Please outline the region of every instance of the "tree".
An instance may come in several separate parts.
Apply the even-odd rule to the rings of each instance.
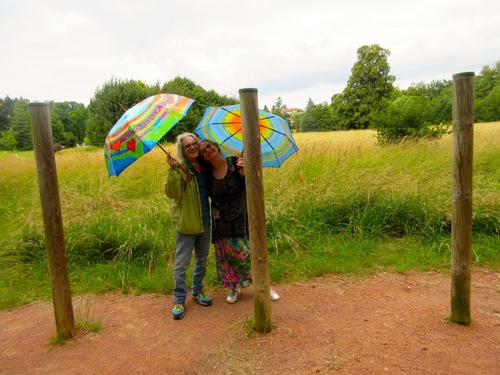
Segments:
[[[57,112],[53,112],[50,116],[51,126],[52,129],[53,143],[56,144],[64,145],[65,146],[69,144],[66,141],[64,129],[64,125],[62,121]]]
[[[287,107],[283,105],[283,102],[281,97],[278,97],[275,102],[273,106],[271,108],[271,113],[277,116],[283,117],[283,109]]]
[[[0,131],[5,131],[9,129],[10,127],[10,123],[13,112],[15,105],[15,100],[12,99],[8,96],[3,99],[0,99]]]
[[[85,136],[85,124],[87,117],[87,111],[86,107],[82,104],[77,104],[71,112],[69,116],[69,130],[74,134],[77,143],[83,143]]]
[[[426,119],[433,124],[451,124],[452,106],[452,80],[433,80],[432,82],[427,84],[423,82],[411,85],[407,90],[395,91],[395,97],[401,95],[405,95],[413,97],[421,97],[427,104],[423,109],[426,115]]]
[[[325,103],[321,103],[323,104],[314,105],[307,110],[304,114],[302,120],[301,130],[305,132],[316,131],[329,131],[334,130],[333,118],[330,106]]]
[[[342,94],[342,99],[334,109],[334,113],[338,118],[340,127],[346,129],[365,129],[370,127],[372,123],[371,118],[371,114],[381,110],[385,99],[389,99],[394,89],[393,83],[396,78],[389,74],[390,68],[387,58],[390,54],[390,50],[381,48],[378,44],[360,47],[357,51],[358,59],[351,70],[352,74],[349,78],[348,83]]]
[[[500,84],[494,87],[488,94],[484,99],[478,99],[475,104],[475,121],[480,122],[491,122],[500,120]]]
[[[432,97],[433,113],[433,117],[430,121],[434,124],[452,124],[452,80],[441,80],[440,92],[436,92],[436,95]],[[430,85],[431,90],[432,90],[434,82],[440,82],[438,81],[433,81]]]
[[[125,81],[113,78],[104,84],[101,88],[97,89],[94,96],[90,101],[88,108],[88,117],[86,123],[86,135],[91,145],[98,146],[102,146],[109,132],[115,123],[118,121],[125,111],[146,98],[152,93],[150,88],[140,81],[129,80]]]
[[[488,66],[483,67],[483,68],[479,75],[475,77],[474,87],[475,93],[475,121],[480,122],[488,122],[500,120],[500,108],[499,104],[500,96],[500,61],[497,61],[492,67]]]
[[[315,105],[312,99],[310,98],[309,97],[305,110],[307,111],[313,108],[314,108]]]
[[[237,99],[219,95],[213,90],[207,91],[189,79],[176,76],[174,79],[165,83],[161,88],[158,82],[152,86],[148,86],[140,81],[124,81],[112,79],[97,90],[87,109],[86,135],[91,145],[101,146],[105,142],[108,132],[126,110],[149,96],[160,93],[167,93],[185,96],[195,100],[186,115],[162,140],[173,141],[179,133],[187,131],[192,132],[200,121],[206,108],[210,106],[219,106],[239,103]]]
[[[494,88],[500,84],[500,60],[492,66],[484,66],[479,74],[475,77],[474,84],[474,93],[475,99],[484,99]]]
[[[51,101],[49,104],[54,142],[69,147],[75,147],[77,142],[83,142],[85,134],[85,123],[87,110],[83,104],[75,102],[55,102]]]
[[[237,99],[219,95],[219,94],[212,90],[207,91],[191,80],[181,77],[175,77],[174,79],[164,84],[161,90],[162,92],[186,96],[195,100],[188,111],[185,117],[170,131],[166,135],[163,139],[164,140],[171,142],[175,141],[176,136],[183,132],[193,132],[201,119],[207,107],[214,106],[219,106],[235,104],[239,102]]]
[[[423,138],[435,139],[440,137],[448,131],[448,127],[444,125],[431,125],[430,119],[432,116],[430,99],[420,95],[414,95],[402,94],[392,101],[388,101],[384,109],[372,115],[373,128],[377,130],[377,138],[380,144],[397,143],[408,141],[414,141]]]
[[[17,143],[17,149],[21,151],[33,149],[31,126],[29,114],[28,109],[28,101],[24,99],[21,99],[16,102],[13,113],[11,124],[11,129],[14,131]]]
[[[7,131],[1,132],[0,143],[0,149],[4,149],[6,150],[13,151],[17,149],[18,142],[17,141],[16,136],[16,132],[11,128]]]
[[[167,93],[175,94],[185,96],[194,99],[195,101],[190,107],[186,115],[172,130],[171,129],[163,139],[170,142],[174,142],[176,137],[183,132],[193,132],[203,115],[205,108],[205,103],[215,100],[213,98],[210,100],[205,97],[207,93],[204,89],[193,81],[187,78],[178,76],[163,85],[161,91]],[[212,96],[213,92],[209,95]]]

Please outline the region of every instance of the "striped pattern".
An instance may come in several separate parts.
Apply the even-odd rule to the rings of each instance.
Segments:
[[[230,105],[232,106],[214,107],[208,107],[202,119],[195,130],[196,134],[202,139],[208,139],[219,144],[222,154],[225,156],[237,155],[243,152],[243,139],[241,116],[241,110],[239,105]],[[261,143],[262,161],[262,167],[278,167],[290,156],[299,150],[294,140],[287,121],[280,117],[259,109],[259,122]]]
[[[106,139],[104,146],[104,154],[109,176],[117,176],[127,167],[143,155],[152,150],[165,134],[179,121],[183,118],[194,100],[183,96],[170,94],[157,94],[142,101],[133,107],[126,111],[110,131]]]

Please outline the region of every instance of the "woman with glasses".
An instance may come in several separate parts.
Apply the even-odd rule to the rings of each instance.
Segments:
[[[186,275],[191,261],[192,253],[194,248],[195,258],[191,291],[193,299],[203,306],[211,306],[211,298],[205,294],[203,281],[206,271],[206,265],[209,252],[210,240],[210,208],[208,198],[208,189],[206,173],[202,169],[198,162],[199,152],[198,139],[193,133],[182,133],[177,138],[177,159],[168,154],[167,160],[170,167],[165,188],[166,195],[172,199],[172,221],[176,228],[176,250],[174,264],[174,306],[172,310],[172,317],[179,320],[184,316],[186,300],[188,292],[186,282]]]
[[[201,157],[211,165],[211,172],[208,176],[209,195],[211,199],[212,217],[212,239],[215,249],[218,281],[229,289],[226,299],[228,303],[235,303],[242,288],[248,287],[252,280],[251,273],[251,265],[250,246],[248,233],[247,207],[244,174],[244,161],[242,156],[234,156],[226,158],[221,154],[217,144],[207,140],[203,140],[198,144]],[[271,289],[271,300],[275,301],[279,299],[278,293]]]

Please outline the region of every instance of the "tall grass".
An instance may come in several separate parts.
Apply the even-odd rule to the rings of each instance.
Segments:
[[[294,134],[300,150],[279,168],[264,170],[268,244],[271,279],[284,281],[333,273],[366,273],[387,270],[402,272],[411,269],[431,269],[448,270],[450,261],[451,201],[451,135],[437,141],[424,141],[403,146],[377,146],[374,132],[368,131]],[[57,168],[72,291],[76,294],[110,291],[168,293],[172,290],[172,260],[175,249],[175,232],[170,221],[170,203],[164,192],[167,170],[166,156],[158,147],[128,168],[117,178],[107,176],[102,149],[67,149],[56,155]],[[36,299],[51,297],[37,176],[33,153],[0,153],[0,202],[3,212],[0,228],[0,308],[19,305]],[[500,133],[500,123],[475,124],[474,144],[473,237],[473,260],[475,265],[498,269],[500,254],[500,145],[497,140]],[[214,286],[216,282],[214,262],[211,256],[207,284]],[[165,145],[174,154],[174,145]]]

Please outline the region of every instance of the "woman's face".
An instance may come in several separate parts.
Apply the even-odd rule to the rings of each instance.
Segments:
[[[199,146],[197,140],[191,136],[185,136],[187,137],[183,138],[181,142],[182,146],[183,154],[185,158],[187,161],[192,162],[196,161],[199,154]]]
[[[217,154],[218,154],[218,150],[217,146],[210,142],[205,141],[201,141],[199,145],[199,151],[204,160],[209,161]]]

